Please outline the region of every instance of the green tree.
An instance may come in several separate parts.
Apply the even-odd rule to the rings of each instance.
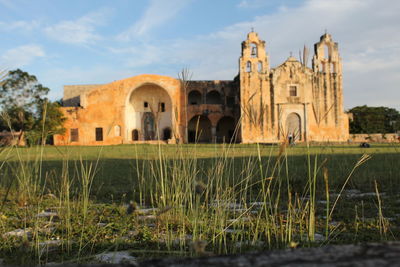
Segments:
[[[352,108],[349,112],[353,114],[353,119],[350,123],[350,133],[392,133],[398,131],[400,127],[400,113],[396,109],[385,107],[369,107],[365,105],[363,106],[359,106]]]
[[[64,134],[66,129],[63,126],[66,119],[60,109],[60,104],[57,102],[51,102],[46,99],[39,104],[38,109],[38,117],[35,122],[35,124],[33,128],[32,135],[35,139],[33,140],[40,140],[41,144],[45,144],[47,140],[56,134]]]
[[[43,141],[49,136],[59,133],[63,133],[64,129],[62,125],[65,120],[60,110],[58,104],[48,101],[46,96],[50,89],[39,83],[36,77],[19,69],[8,72],[0,87],[0,106],[2,113],[0,127],[3,131],[11,129],[20,132],[20,139],[24,138],[26,131],[29,141],[36,143],[39,139]]]
[[[27,111],[34,112],[37,106],[45,97],[49,91],[49,88],[45,87],[38,82],[36,77],[30,74],[19,69],[8,72],[8,73],[0,89],[0,107],[4,110],[10,107],[23,107]]]

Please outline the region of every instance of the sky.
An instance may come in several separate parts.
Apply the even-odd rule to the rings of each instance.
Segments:
[[[305,44],[313,53],[313,46],[326,30],[339,45],[339,51],[343,61],[344,103],[346,110],[358,105],[387,106],[400,110],[400,0],[112,0],[58,0],[0,0],[0,70],[22,69],[37,77],[40,83],[50,88],[49,96],[53,101],[62,98],[63,85],[80,84],[102,84],[146,73],[177,77],[180,70],[189,68],[195,80],[231,80],[237,75],[241,44],[253,27],[266,42],[272,69],[284,62],[292,52],[295,57]]]

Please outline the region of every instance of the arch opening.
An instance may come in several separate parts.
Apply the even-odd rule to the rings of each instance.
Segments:
[[[251,72],[252,70],[251,62],[249,60],[246,64],[246,72]]]
[[[286,133],[289,140],[289,142],[301,141],[302,139],[301,120],[300,116],[296,113],[295,114],[294,112],[289,114],[286,120]]]
[[[329,52],[329,48],[327,44],[325,44],[324,47],[324,58],[327,60],[329,60],[329,56],[330,56]]]
[[[255,43],[251,43],[250,46],[250,52],[251,52],[250,56],[253,58],[259,57],[258,56],[258,52],[257,45]]]
[[[139,139],[139,133],[137,129],[133,129],[131,135],[132,133],[132,141],[138,141]]]
[[[258,64],[258,72],[261,73],[263,72],[263,65],[261,61],[259,61]]]
[[[163,140],[167,141],[167,140],[171,139],[171,129],[168,127],[167,127],[163,129]]]
[[[234,117],[226,116],[220,119],[217,124],[216,131],[216,141],[219,143],[233,143],[237,141],[236,135],[235,132],[236,125]]]
[[[195,90],[194,90],[190,92],[189,91],[188,98],[188,104],[191,105],[198,105],[202,103],[202,95],[199,91]]]
[[[222,101],[220,93],[214,90],[209,92],[206,95],[206,104],[222,104]]]
[[[202,115],[195,115],[188,123],[188,142],[191,143],[207,143],[211,142],[212,138],[211,127],[212,127],[211,122],[206,116]]]
[[[173,129],[172,114],[172,101],[167,91],[163,88],[155,84],[145,84],[133,90],[128,97],[126,107],[125,115],[126,127],[126,140],[138,141],[139,140],[155,140],[162,139],[163,135],[163,129],[168,128]],[[134,139],[134,130],[138,131]]]

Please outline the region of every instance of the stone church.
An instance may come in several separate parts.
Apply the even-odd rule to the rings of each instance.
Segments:
[[[222,142],[263,143],[275,143],[290,139],[295,142],[315,141],[320,142],[343,142],[349,139],[348,117],[343,108],[342,65],[337,43],[333,41],[330,34],[325,33],[315,45],[311,68],[291,56],[283,63],[275,68],[270,68],[269,59],[266,53],[266,42],[260,39],[257,33],[252,31],[242,43],[242,50],[239,62],[239,74],[231,81],[196,81],[177,79],[165,76],[144,74],[102,85],[65,85],[62,110],[67,119],[65,123],[66,134],[54,136],[55,145],[101,145],[162,142],[171,143],[189,143],[193,142],[206,143]]]

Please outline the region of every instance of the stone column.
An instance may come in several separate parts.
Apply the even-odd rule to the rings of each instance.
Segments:
[[[214,126],[211,127],[212,142],[212,143],[216,143],[216,127]]]

